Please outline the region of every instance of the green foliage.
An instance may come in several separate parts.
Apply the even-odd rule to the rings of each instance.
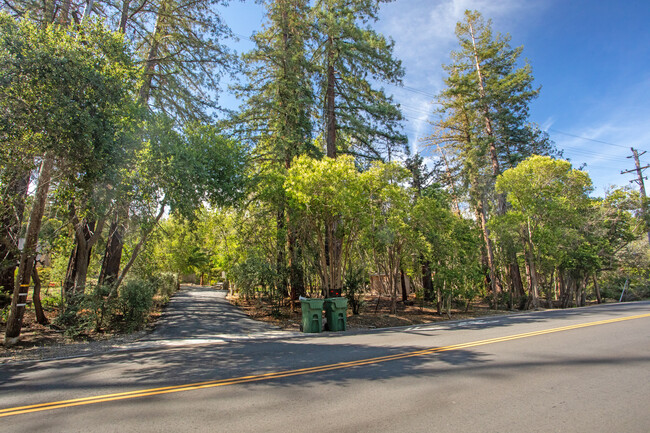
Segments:
[[[98,332],[108,331],[129,332],[142,328],[147,322],[149,315],[154,304],[154,295],[158,296],[162,304],[166,303],[171,295],[176,291],[176,281],[173,275],[154,275],[149,278],[133,278],[129,280],[116,291],[114,287],[104,286],[87,286],[85,293],[73,292],[66,300],[65,307],[57,317],[56,324],[64,328],[66,336],[73,338],[78,338],[88,335],[91,331]],[[44,299],[44,306],[59,306],[60,299],[55,296]]]
[[[315,31],[313,55],[319,104],[324,122],[322,136],[327,141],[328,155],[332,157],[329,146],[335,146],[336,152],[349,153],[361,158],[375,160],[393,156],[406,149],[407,139],[400,130],[403,117],[398,106],[383,90],[374,85],[372,81],[382,81],[399,85],[404,74],[401,62],[393,57],[394,42],[372,29],[370,23],[377,21],[380,5],[386,0],[320,0],[315,2],[312,13]],[[332,130],[334,130],[334,143],[330,143]]]
[[[153,297],[156,291],[154,284],[150,281],[139,279],[127,280],[120,288],[117,303],[117,307],[122,313],[120,326],[127,331],[131,331],[142,328],[147,323],[148,315],[153,305]]]
[[[89,21],[81,25],[69,28],[55,25],[39,26],[25,19],[17,21],[3,13],[0,17],[0,76],[2,117],[0,121],[0,132],[4,152],[5,146],[17,146],[39,156],[51,150],[57,158],[67,162],[59,165],[68,176],[67,180],[77,185],[89,182],[105,174],[105,169],[115,164],[121,156],[121,147],[114,145],[120,140],[126,123],[130,122],[134,104],[130,90],[135,86],[136,70],[121,38],[103,27],[100,23]]]
[[[314,110],[314,97],[310,79],[313,67],[309,62],[308,42],[311,35],[308,2],[304,0],[281,1],[267,2],[267,14],[268,22],[263,30],[252,36],[257,48],[243,56],[249,85],[238,88],[240,92],[248,98],[237,120],[248,139],[255,141],[255,152],[261,156],[272,159],[275,165],[286,166],[296,156],[306,154],[318,154],[312,143],[312,118]]]
[[[558,266],[568,269],[597,269],[600,265],[594,250],[585,244],[580,230],[583,219],[590,207],[588,194],[591,189],[591,181],[586,173],[572,168],[569,162],[541,156],[533,156],[522,162],[515,168],[507,170],[497,179],[496,187],[498,192],[505,193],[512,207],[500,226],[509,225],[510,232],[530,240],[536,260],[543,258],[552,262],[551,267]]]
[[[79,292],[70,294],[67,298],[65,307],[56,318],[55,324],[64,328],[66,336],[72,338],[78,338],[90,331],[94,329],[98,329],[102,325],[100,312],[103,298],[103,289],[95,290],[89,294]]]
[[[247,299],[254,298],[258,289],[264,293],[270,294],[272,298],[276,297],[277,276],[276,269],[266,260],[262,258],[253,256],[249,256],[245,260],[234,265],[231,269],[230,274],[233,280],[236,284],[241,294]]]
[[[345,269],[351,249],[359,234],[361,218],[367,203],[367,196],[364,189],[364,180],[356,168],[353,157],[343,156],[336,159],[327,158],[320,160],[304,157],[297,158],[288,172],[285,187],[289,205],[295,212],[299,225],[303,226],[302,241],[319,255],[314,258],[323,289],[341,289]],[[341,254],[334,254],[326,245],[329,239],[336,239],[340,244]]]
[[[155,295],[159,298],[157,303],[161,306],[166,305],[169,301],[172,295],[177,291],[179,287],[176,275],[166,272],[161,272],[156,274],[152,280],[152,285],[156,288]]]
[[[475,222],[463,218],[451,212],[443,198],[435,194],[429,193],[418,199],[412,211],[412,220],[415,228],[420,238],[420,251],[425,259],[431,263],[431,268],[435,276],[434,283],[439,286],[442,292],[447,291],[446,295],[454,294],[460,296],[469,301],[478,296],[484,295],[482,281],[484,276],[481,264],[481,244],[480,233]]]
[[[132,179],[133,187],[144,200],[156,198],[164,205],[169,205],[172,211],[190,218],[204,201],[214,204],[230,203],[242,194],[244,186],[243,173],[246,149],[222,136],[214,126],[189,124],[183,133],[179,132],[174,121],[163,115],[153,115],[147,124],[145,144],[138,154],[137,171]]]
[[[229,28],[219,13],[220,9],[228,4],[228,0],[199,0],[188,2],[173,0],[153,0],[139,7],[133,4],[127,19],[125,36],[137,49],[134,54],[139,62],[144,65],[139,98],[155,111],[167,113],[176,120],[198,120],[209,122],[215,109],[219,108],[217,99],[221,88],[220,79],[225,73],[237,71],[237,61],[229,47],[224,43],[226,39],[233,36]],[[119,29],[123,3],[104,11],[115,26],[115,30]]]
[[[11,310],[11,308],[10,304],[8,304],[0,310],[0,323],[5,324],[6,324],[7,321]]]
[[[354,315],[358,315],[365,303],[364,299],[364,295],[369,283],[364,269],[358,268],[359,269],[349,270],[346,274],[343,287],[345,297],[346,297]]]

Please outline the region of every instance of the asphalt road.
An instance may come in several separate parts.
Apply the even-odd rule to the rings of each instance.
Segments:
[[[125,432],[200,431],[221,432],[274,431],[291,432],[412,432],[650,432],[650,303],[645,302],[526,314],[453,323],[353,333],[328,333],[312,336],[289,334],[282,338],[273,330],[259,331],[250,339],[212,337],[204,339],[181,339],[178,345],[141,345],[125,351],[107,353],[100,356],[3,365],[0,372],[0,432]],[[158,344],[164,339],[154,336]]]
[[[201,340],[227,338],[231,336],[254,336],[280,330],[279,328],[260,321],[253,320],[240,310],[233,307],[226,298],[227,290],[215,290],[208,287],[192,286],[182,286],[181,290],[174,295],[161,317],[160,323],[144,341],[182,340],[191,343]]]

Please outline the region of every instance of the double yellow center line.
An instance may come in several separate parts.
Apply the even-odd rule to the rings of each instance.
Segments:
[[[275,379],[367,365],[427,355],[514,340],[594,326],[650,317],[650,313],[567,326],[501,337],[453,345],[431,348],[398,354],[306,368],[217,380],[180,385],[109,394],[16,407],[0,409],[0,417],[78,406],[129,399],[209,388]]]

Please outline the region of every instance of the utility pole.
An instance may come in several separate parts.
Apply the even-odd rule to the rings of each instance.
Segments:
[[[647,169],[650,165],[647,165],[641,168],[639,157],[647,152],[643,151],[640,155],[637,150],[632,147],[631,148],[633,155],[626,158],[634,158],[636,167],[637,168],[625,171],[621,171],[621,174],[625,174],[630,173],[636,171],[639,179],[634,179],[629,182],[637,182],[640,188],[641,208],[641,213],[644,223],[647,227],[646,197],[646,193],[644,183],[644,179],[648,178],[643,176],[643,170]],[[648,229],[648,241],[650,246],[650,229]]]

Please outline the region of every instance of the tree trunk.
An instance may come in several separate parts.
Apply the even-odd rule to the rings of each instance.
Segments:
[[[126,26],[129,16],[129,9],[131,1],[132,0],[123,0],[119,26],[118,30],[125,34],[126,30]]]
[[[488,265],[490,280],[490,288],[494,301],[493,308],[498,309],[498,293],[500,288],[498,282],[497,284],[496,268],[494,261],[494,255],[491,241],[489,237],[489,232],[487,225],[486,211],[482,200],[479,204],[478,212],[480,217],[480,223],[487,254]]]
[[[568,308],[573,306],[575,289],[575,285],[576,283],[574,279],[569,276],[565,284],[565,289],[564,293],[562,297],[562,308]]]
[[[99,239],[105,222],[105,218],[101,216],[98,222],[94,220],[87,221],[85,218],[80,221],[76,216],[74,207],[72,207],[72,218],[75,229],[75,248],[72,253],[66,277],[65,289],[70,290],[71,288],[73,293],[84,293],[91,254],[94,245]]]
[[[291,298],[293,303],[298,300],[300,296],[305,296],[305,291],[304,278],[301,265],[301,258],[300,247],[297,240],[296,228],[288,215],[287,225],[288,229],[287,245],[289,258],[289,280],[291,292]]]
[[[286,276],[287,270],[286,251],[285,249],[287,241],[287,236],[285,222],[285,210],[283,205],[278,210],[276,216],[276,270],[278,281],[278,287],[282,297],[289,296]]]
[[[447,158],[443,148],[437,143],[437,149],[442,158],[445,165],[445,170],[446,174],[447,182],[451,191],[452,205],[452,209],[458,216],[462,216],[461,215],[459,204],[459,200],[455,184]],[[468,136],[467,141],[468,145],[471,141]]]
[[[18,243],[25,206],[25,204],[31,171],[15,176],[7,182],[2,208],[0,208],[1,215],[0,224],[1,235],[0,242],[0,289],[6,297],[11,297],[14,289],[15,281],[15,271],[18,264],[19,256],[19,248]]]
[[[10,346],[16,344],[19,340],[26,303],[27,294],[34,265],[39,234],[54,166],[54,155],[49,151],[45,156],[41,166],[38,183],[27,229],[24,246],[20,256],[20,263],[12,300],[11,309],[5,334],[5,345]]]
[[[448,318],[451,319],[451,309],[452,299],[452,295],[451,290],[449,294],[447,294],[446,311]],[[447,289],[446,288],[446,279],[443,283],[443,288]]]
[[[77,272],[76,270],[74,289],[75,293],[84,293],[89,265],[92,246],[86,241],[80,249],[79,260],[76,262],[77,266]]]
[[[334,218],[333,221],[326,222],[325,227],[326,231],[325,236],[325,250],[326,259],[325,263],[326,267],[325,272],[327,279],[326,296],[330,296],[330,293],[336,292],[340,293],[342,289],[342,277],[341,273],[342,269],[342,241],[338,236],[338,230],[339,222],[337,218]]]
[[[41,281],[38,274],[37,267],[33,266],[32,277],[34,283],[33,296],[33,300],[37,322],[42,325],[47,325],[49,322],[47,318],[44,313],[41,302],[40,294],[41,290]]]
[[[336,80],[335,71],[333,63],[334,59],[334,54],[331,48],[333,41],[331,36],[328,41],[330,48],[328,55],[327,81],[326,96],[326,147],[327,157],[332,158],[336,158],[337,154],[336,143],[336,136],[337,130],[335,106],[335,90]]]
[[[401,291],[402,289],[402,302],[406,302],[408,299],[408,295],[406,285],[405,276],[404,271],[400,269]]]
[[[527,264],[529,271],[530,285],[529,290],[530,302],[534,308],[539,308],[538,293],[538,283],[534,258],[532,247],[532,245],[528,239],[526,239],[525,244],[525,253]]]
[[[423,296],[424,300],[431,301],[434,297],[434,293],[433,282],[431,272],[430,262],[426,260],[421,255],[420,260],[422,268],[422,274]]]
[[[597,279],[597,276],[595,272],[593,276],[594,288],[597,299],[597,303],[600,304],[602,303],[602,300],[600,291]]]
[[[553,288],[555,285],[554,281],[556,277],[555,273],[555,269],[553,269],[551,273],[551,275],[547,291],[546,292],[546,296],[547,306],[549,309],[552,305],[552,302]]]
[[[437,314],[440,315],[442,314],[442,309],[443,295],[441,286],[440,281],[436,281],[436,306]]]
[[[164,199],[163,203],[155,219],[154,223],[151,228],[143,234],[139,242],[134,249],[129,260],[125,266],[121,274],[117,280],[115,284],[115,289],[117,289],[123,281],[136,259],[140,252],[142,248],[146,243],[149,236],[164,213],[166,206]]]
[[[479,94],[481,101],[485,125],[485,132],[489,139],[489,155],[492,167],[492,173],[495,178],[501,174],[500,166],[496,144],[496,140],[489,112],[488,104],[485,100],[486,95],[479,57],[476,42],[473,26],[470,21],[469,26],[473,47],[475,67],[479,89]],[[511,283],[513,290],[516,294],[523,294],[523,287],[515,253],[509,255]],[[497,215],[504,215],[506,212],[506,198],[504,194],[497,194]],[[537,303],[537,298],[532,301]]]
[[[115,218],[109,229],[108,239],[102,264],[99,278],[98,285],[103,285],[110,286],[118,279],[123,247],[123,242],[126,229],[126,222],[128,218],[128,210],[127,206],[121,206],[115,214]]]
[[[85,262],[87,268],[87,262],[89,261],[89,257],[84,258],[85,245],[86,241],[90,236],[87,232],[93,228],[86,228],[85,219],[82,229],[84,233],[80,235],[78,232],[81,224],[78,220],[76,214],[76,209],[74,205],[70,203],[70,218],[73,223],[75,233],[74,242],[74,246],[70,256],[67,269],[63,287],[66,298],[77,291],[77,278],[79,267],[83,267]],[[94,226],[95,222],[92,221],[88,224]]]
[[[397,270],[391,268],[390,276],[391,294],[390,292],[391,299],[390,314],[396,314],[397,310],[397,295],[399,283],[399,274]]]
[[[67,25],[69,21],[69,15],[71,4],[71,0],[63,0],[62,4],[61,5],[60,14],[58,20],[59,24],[63,25]]]
[[[521,299],[525,296],[525,292],[521,275],[521,271],[516,253],[513,252],[509,254],[510,260],[509,267],[508,265],[510,276],[510,287],[512,302],[511,308],[521,303]]]
[[[74,284],[76,277],[76,271],[77,267],[76,265],[77,257],[79,254],[79,250],[77,241],[75,236],[74,246],[69,259],[65,277],[63,285],[64,296],[67,300],[74,290]]]
[[[559,273],[560,281],[560,296],[561,304],[562,308],[568,308],[571,299],[572,293],[571,286],[572,282],[569,277],[565,278],[562,273]]]
[[[579,284],[578,280],[572,277],[570,279],[571,284],[569,286],[570,290],[569,295],[569,306],[574,307],[578,306],[577,305],[576,298],[577,300],[576,296],[578,289],[578,284]]]
[[[519,299],[521,297],[525,295],[521,274],[519,263],[515,253],[510,255],[511,261],[509,267],[511,282],[511,287],[513,291],[515,298]]]
[[[168,5],[167,0],[163,0],[160,5],[157,15],[153,34],[147,57],[145,61],[143,76],[143,83],[139,91],[139,101],[144,105],[148,104],[148,101],[150,96],[153,78],[155,74],[159,59],[158,58],[161,41],[165,35],[166,31],[165,32]]]
[[[587,278],[581,278],[577,280],[576,299],[576,306],[581,307],[585,306],[586,302],[586,286]]]

